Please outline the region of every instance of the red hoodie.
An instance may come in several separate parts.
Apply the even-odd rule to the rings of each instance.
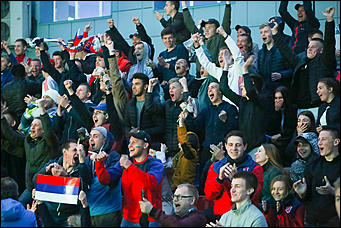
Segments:
[[[131,66],[132,65],[130,61],[128,60],[126,55],[121,51],[120,52],[121,57],[118,60],[118,64],[119,68],[122,73],[125,72],[128,74]]]

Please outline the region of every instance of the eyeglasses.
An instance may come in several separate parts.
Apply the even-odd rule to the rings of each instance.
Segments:
[[[182,200],[184,198],[190,198],[194,196],[190,196],[178,195],[174,195],[174,200]]]

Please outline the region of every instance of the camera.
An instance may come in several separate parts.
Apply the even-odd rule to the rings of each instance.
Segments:
[[[275,20],[275,21],[279,26],[282,22],[283,23],[282,19],[278,17],[276,17]],[[275,26],[274,22],[270,23],[269,24],[270,28],[273,28]]]

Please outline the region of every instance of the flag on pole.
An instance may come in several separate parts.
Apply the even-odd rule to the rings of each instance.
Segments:
[[[35,199],[44,201],[48,201],[52,202],[70,204],[77,204],[79,188],[80,184],[80,178],[76,177],[66,177],[46,175],[37,174],[36,189],[35,195]]]

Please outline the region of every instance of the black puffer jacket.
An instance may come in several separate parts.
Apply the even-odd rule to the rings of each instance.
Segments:
[[[161,142],[162,136],[164,133],[164,120],[163,116],[156,112],[150,112],[146,111],[145,104],[142,108],[140,119],[140,124],[139,129],[146,131],[151,137],[152,143],[151,141],[152,144],[159,143]],[[136,128],[138,127],[137,122],[137,114],[136,101],[136,97],[135,97],[129,101],[126,106],[126,110],[125,121],[127,127],[130,128]]]
[[[183,99],[177,102],[173,102],[169,99],[163,104],[152,102],[153,98],[152,93],[146,93],[145,108],[147,112],[153,112],[165,117],[165,133],[163,134],[165,142],[168,148],[167,157],[173,157],[179,150],[177,132],[177,123],[178,117],[182,110],[180,107],[180,104],[188,99],[189,93],[188,91],[183,94]]]
[[[276,45],[279,49],[282,55],[289,64],[289,65],[293,70],[293,75],[291,83],[291,97],[294,104],[298,105],[298,108],[309,108],[318,107],[321,102],[316,90],[319,79],[325,77],[332,77],[336,68],[335,51],[335,21],[330,22],[326,22],[325,29],[325,35],[323,52],[312,59],[308,59],[306,53],[302,53],[298,55],[293,54],[284,39],[282,34],[277,33],[273,37]]]

